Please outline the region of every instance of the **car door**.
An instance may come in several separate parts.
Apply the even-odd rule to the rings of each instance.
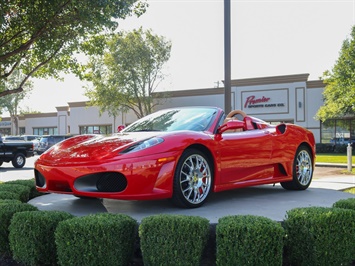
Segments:
[[[231,183],[244,183],[257,182],[272,177],[273,171],[273,167],[270,162],[272,150],[272,136],[268,130],[261,130],[258,129],[254,130],[231,133],[224,133],[219,143],[220,161],[220,175],[222,184]]]

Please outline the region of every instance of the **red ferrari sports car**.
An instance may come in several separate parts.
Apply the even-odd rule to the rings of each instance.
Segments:
[[[37,190],[43,192],[72,194],[79,197],[89,197],[128,200],[145,200],[170,198],[179,206],[192,208],[202,206],[211,193],[226,190],[255,185],[280,183],[284,189],[301,190],[307,189],[311,182],[314,168],[315,148],[315,140],[312,132],[293,124],[272,125],[254,117],[248,116],[240,110],[233,111],[226,116],[222,109],[213,107],[187,107],[162,110],[138,120],[113,136],[89,135],[79,135],[63,141],[49,149],[39,157],[35,164],[35,177]]]

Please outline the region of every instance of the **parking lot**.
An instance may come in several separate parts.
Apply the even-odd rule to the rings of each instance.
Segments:
[[[4,182],[13,180],[24,179],[29,179],[34,178],[34,171],[33,173],[35,159],[36,160],[38,157],[38,155],[36,155],[30,158],[26,158],[26,163],[24,167],[19,169],[13,167],[11,163],[12,162],[8,163],[4,162],[0,168],[0,182]]]
[[[66,211],[75,215],[80,216],[100,212],[123,213],[132,217],[138,221],[147,216],[164,213],[171,214],[176,214],[195,215],[205,217],[212,223],[216,223],[219,218],[227,215],[246,214],[265,216],[278,221],[283,220],[287,211],[293,208],[316,206],[331,207],[333,203],[341,199],[355,197],[354,194],[342,192],[341,190],[347,187],[355,186],[355,176],[341,174],[341,169],[337,168],[333,168],[315,167],[314,178],[309,189],[305,191],[290,191],[284,190],[278,183],[274,186],[268,185],[232,190],[213,194],[207,203],[200,208],[194,209],[183,209],[175,207],[169,200],[147,201],[127,201],[103,199],[80,199],[70,195],[54,194],[50,194],[35,198],[29,202],[41,210],[59,210]],[[0,181],[3,182],[19,179],[30,179],[34,177],[33,171],[34,163],[38,157],[37,155],[28,159],[24,168],[20,169],[14,168],[11,163],[4,163],[0,168]]]

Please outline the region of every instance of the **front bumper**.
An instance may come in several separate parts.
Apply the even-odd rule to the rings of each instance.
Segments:
[[[172,191],[174,171],[179,154],[175,153],[164,153],[135,158],[108,161],[110,162],[95,163],[56,165],[52,165],[41,160],[41,157],[36,161],[34,170],[37,190],[41,192],[72,194],[77,196],[103,198],[137,200],[157,199],[168,198],[172,197]]]

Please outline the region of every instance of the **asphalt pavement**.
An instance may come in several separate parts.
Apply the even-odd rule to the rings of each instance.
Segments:
[[[41,210],[58,210],[65,211],[77,216],[84,216],[89,214],[102,213],[106,212],[127,214],[139,222],[145,217],[158,214],[176,214],[205,217],[212,223],[218,223],[219,218],[229,215],[257,215],[267,217],[276,221],[281,221],[285,219],[288,210],[295,208],[302,207],[318,206],[323,207],[330,207],[337,201],[341,199],[355,198],[355,195],[341,191],[347,188],[355,187],[355,176],[342,174],[323,177],[317,175],[317,165],[311,187],[304,191],[288,191],[283,189],[279,184],[274,185],[266,185],[232,190],[212,194],[208,201],[202,207],[195,209],[184,209],[174,206],[170,200],[142,201],[128,201],[104,199],[82,199],[70,195],[58,194],[49,194],[32,199],[29,203]],[[29,159],[23,169],[14,169],[11,164],[3,164],[0,168],[0,181],[6,181],[18,179],[29,179],[33,178],[33,164],[36,157]]]

